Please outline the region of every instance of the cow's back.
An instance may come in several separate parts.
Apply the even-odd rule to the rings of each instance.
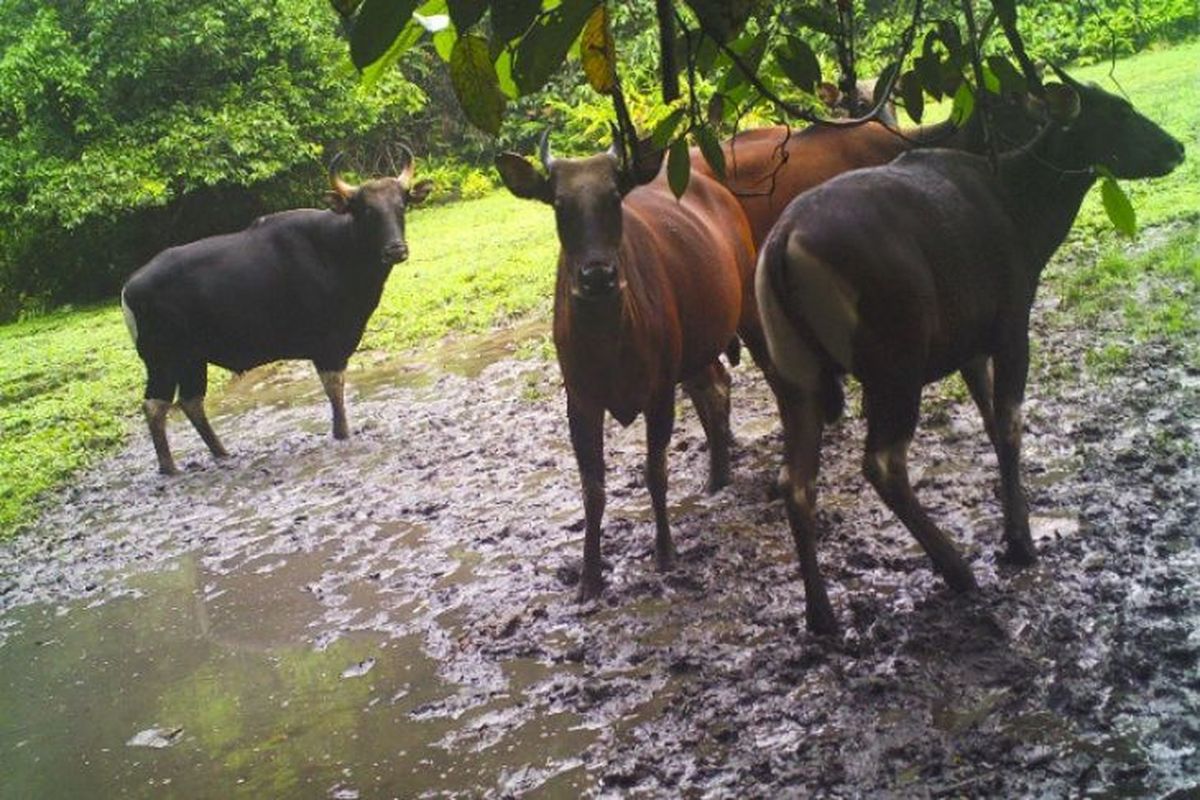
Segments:
[[[879,123],[873,122],[855,126],[813,126],[800,130],[779,126],[751,130],[739,134],[723,144],[726,166],[726,184],[737,199],[748,219],[755,244],[760,246],[788,203],[802,193],[848,170],[884,164],[909,149],[909,143]],[[694,153],[692,161],[697,170],[713,178],[711,169],[703,158]]]
[[[302,209],[261,217],[243,231],[208,238],[162,251],[130,277],[123,291],[123,300],[137,322],[138,345],[186,350],[187,357],[217,364],[238,371],[282,358],[312,358],[313,351],[328,347],[330,325],[345,325],[341,308],[344,304],[344,267],[334,257],[339,220],[330,212]]]

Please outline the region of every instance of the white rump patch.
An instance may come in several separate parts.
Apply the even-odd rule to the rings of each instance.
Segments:
[[[786,253],[786,266],[797,286],[796,293],[803,314],[826,351],[847,371],[853,371],[853,338],[860,321],[857,311],[858,294],[834,269],[807,251],[795,235],[788,238]]]
[[[138,339],[138,332],[136,319],[133,312],[126,302],[125,294],[125,290],[122,288],[121,297],[121,305],[125,322],[133,342],[136,346]]]

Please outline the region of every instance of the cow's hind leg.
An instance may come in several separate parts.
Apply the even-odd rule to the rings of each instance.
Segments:
[[[885,503],[901,520],[918,541],[934,563],[935,568],[955,591],[968,591],[976,587],[974,576],[950,540],[931,520],[915,496],[907,471],[907,451],[915,432],[919,411],[921,387],[917,385],[881,388],[864,386],[864,397],[868,422],[868,433],[863,465],[864,472]]]
[[[212,428],[206,414],[204,404],[207,385],[207,366],[203,361],[190,364],[179,371],[180,380],[179,384],[180,406],[214,458],[226,458],[228,454]]]
[[[714,361],[698,376],[684,383],[684,389],[692,400],[705,432],[709,448],[710,465],[707,492],[714,493],[730,482],[730,454],[731,436],[729,419],[730,415],[730,376],[719,361]]]
[[[349,438],[349,431],[345,406],[345,363],[338,366],[331,366],[314,363],[323,387],[331,406],[332,418],[332,432],[335,439],[342,440]]]
[[[814,633],[828,635],[836,633],[837,623],[820,570],[816,550],[816,525],[814,513],[817,493],[816,480],[819,471],[821,438],[823,429],[824,405],[818,392],[811,387],[801,388],[778,377],[771,385],[775,391],[785,429],[785,464],[780,480],[785,506],[805,588],[806,627]]]
[[[670,571],[673,567],[676,553],[671,536],[666,502],[667,482],[666,452],[674,427],[674,394],[673,389],[663,397],[652,400],[646,412],[647,456],[645,467],[645,478],[651,498],[656,524],[655,550],[657,567],[660,572]]]
[[[143,404],[143,410],[156,454],[160,473],[166,475],[174,475],[178,473],[169,445],[166,432],[167,415],[175,396],[177,385],[175,372],[167,362],[154,359],[146,359],[147,380]]]
[[[1022,326],[1015,342],[1002,350],[995,356],[995,398],[997,441],[996,449],[1000,468],[1002,502],[1005,528],[1006,558],[1016,564],[1026,565],[1034,563],[1037,557],[1030,531],[1027,504],[1020,477],[1020,455],[1022,435],[1022,405],[1028,370],[1027,326]]]
[[[993,385],[992,362],[987,356],[981,356],[969,362],[961,369],[960,373],[981,416],[987,436],[995,449],[1000,449],[993,403]]]

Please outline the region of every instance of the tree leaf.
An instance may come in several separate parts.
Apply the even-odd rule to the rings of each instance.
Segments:
[[[448,7],[450,17],[456,29],[465,31],[478,22],[488,7],[488,0],[449,0]]]
[[[414,20],[410,20],[393,42],[391,46],[383,56],[362,69],[362,77],[361,82],[364,89],[369,89],[374,86],[387,71],[392,69],[401,56],[421,39],[425,32],[424,28]]]
[[[726,42],[740,31],[750,17],[757,0],[684,0],[692,9],[701,25],[701,29],[721,42]]]
[[[941,84],[941,68],[939,59],[935,52],[927,55],[923,55],[915,59],[914,66],[916,74],[919,78],[922,88],[936,100],[940,100],[943,95]]]
[[[478,35],[469,34],[460,37],[454,46],[450,61],[450,72],[452,84],[460,105],[471,123],[488,133],[497,134],[508,99],[499,89],[497,72],[491,58],[487,41]]]
[[[594,9],[585,24],[580,41],[580,58],[585,75],[593,89],[598,93],[607,94],[611,92],[615,84],[616,53],[606,8],[602,3]]]
[[[687,188],[690,178],[690,153],[686,138],[681,136],[671,144],[668,157],[668,181],[670,189],[677,198],[681,198]]]
[[[522,38],[517,47],[513,63],[513,76],[522,94],[531,94],[544,86],[552,73],[562,65],[573,42],[599,0],[565,0],[561,4],[540,15]]]
[[[974,112],[975,100],[973,91],[968,82],[962,81],[954,95],[952,109],[950,117],[956,125],[960,127],[966,123]]]
[[[962,64],[965,57],[960,33],[956,24],[948,19],[944,19],[938,22],[938,36],[946,47],[952,61],[958,64]]]
[[[1006,57],[999,55],[987,56],[986,63],[999,80],[1001,90],[1006,93],[1017,93],[1024,94],[1027,90],[1027,82],[1025,77]]]
[[[723,151],[712,128],[708,127],[701,127],[698,132],[698,142],[702,153],[718,180],[724,182],[726,174],[726,164]]]
[[[455,44],[457,40],[457,33],[454,27],[447,27],[434,34],[432,38],[435,49],[440,58],[445,62],[449,62]]]
[[[1127,237],[1134,238],[1137,233],[1137,223],[1135,210],[1131,202],[1121,186],[1107,169],[1099,168],[1102,173],[1106,173],[1101,185],[1102,202],[1108,217],[1118,232]]]
[[[784,45],[776,52],[776,61],[788,79],[799,89],[811,93],[821,78],[820,65],[814,52],[807,42],[795,36],[789,36]]]
[[[664,148],[674,134],[680,122],[686,113],[686,109],[681,107],[673,110],[662,120],[656,125],[651,135],[652,144],[657,148]]]
[[[385,55],[411,20],[412,14],[418,4],[418,0],[364,0],[357,15],[350,39],[350,52],[353,63],[360,71]]]
[[[993,0],[993,7],[1002,23],[1011,26],[1016,26],[1016,9],[1015,0]]]
[[[716,126],[720,124],[724,118],[726,107],[726,99],[725,95],[718,93],[714,93],[710,98],[707,105],[706,116],[709,125]]]
[[[791,17],[805,27],[817,32],[833,35],[839,34],[839,24],[837,16],[823,7],[815,6],[798,6],[790,10]]]
[[[915,70],[909,70],[902,75],[899,85],[899,93],[908,116],[916,123],[920,123],[923,115],[924,105],[924,94],[918,74]]]
[[[501,43],[508,43],[518,38],[526,32],[541,9],[541,0],[491,0],[491,18],[494,40]]]

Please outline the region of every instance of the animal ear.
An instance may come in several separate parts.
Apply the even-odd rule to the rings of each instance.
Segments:
[[[628,186],[622,188],[625,193],[636,187],[653,181],[660,171],[667,149],[654,146],[651,139],[647,138],[639,140],[633,150],[632,159],[627,180]]]
[[[1053,121],[1065,126],[1073,122],[1079,115],[1081,108],[1081,102],[1079,94],[1073,87],[1063,84],[1050,84],[1045,86],[1044,104],[1047,116]]]
[[[326,202],[332,211],[339,214],[349,213],[349,198],[335,190],[330,190],[325,193],[325,198]]]
[[[413,187],[408,190],[407,199],[410,204],[418,204],[424,201],[433,189],[435,184],[430,180],[426,179],[418,182]]]
[[[505,185],[511,193],[520,198],[538,200],[548,203],[552,202],[553,198],[549,179],[538,172],[533,165],[520,155],[510,152],[503,152],[496,157],[495,164]]]

